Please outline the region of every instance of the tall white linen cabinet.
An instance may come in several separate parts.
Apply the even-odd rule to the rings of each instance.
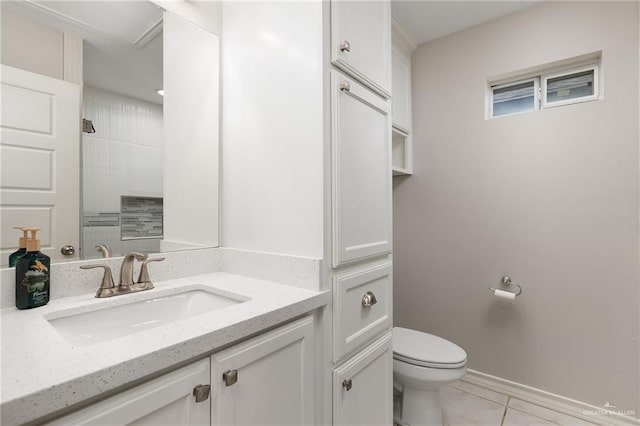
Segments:
[[[314,424],[355,425],[391,425],[393,421],[392,346],[392,217],[391,122],[392,54],[390,1],[329,1],[289,2],[223,2],[222,59],[222,181],[229,194],[222,193],[222,235],[223,245],[323,258],[322,276],[323,288],[332,291],[332,304],[325,310],[316,340],[316,397]],[[268,186],[268,191],[253,189]]]

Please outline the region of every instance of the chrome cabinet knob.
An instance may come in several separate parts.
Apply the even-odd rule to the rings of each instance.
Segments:
[[[352,386],[352,380],[350,379],[344,379],[342,383],[342,387],[347,391],[351,390]]]
[[[363,295],[362,300],[362,306],[365,307],[370,307],[376,304],[377,303],[377,299],[374,293],[373,293],[369,291]]]
[[[350,90],[350,83],[347,81],[345,81],[341,83],[339,87],[341,91],[345,92],[349,92]]]
[[[66,256],[70,256],[74,254],[75,254],[75,250],[74,246],[70,245],[64,245],[60,250],[61,254],[65,255]]]
[[[339,48],[341,52],[350,52],[350,44],[349,42],[345,40],[340,44]]]

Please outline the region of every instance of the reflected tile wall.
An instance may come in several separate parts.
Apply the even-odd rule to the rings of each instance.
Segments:
[[[100,213],[120,212],[121,196],[163,197],[163,174],[164,151],[162,105],[155,104],[99,89],[86,85],[83,94],[83,117],[93,121],[96,132],[91,134],[83,133],[83,211],[91,216]],[[127,249],[131,244],[120,241],[120,227],[95,227],[84,229],[83,243],[88,255],[96,243],[109,243]],[[157,242],[151,242],[144,247],[150,251],[157,251]]]
[[[124,240],[150,238],[163,238],[163,199],[160,197],[145,197],[123,196],[121,200],[121,239]]]

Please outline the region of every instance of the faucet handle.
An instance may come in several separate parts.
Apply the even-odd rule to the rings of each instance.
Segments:
[[[85,269],[104,268],[104,273],[101,285],[97,291],[95,297],[99,298],[113,296],[115,293],[115,287],[111,271],[109,265],[103,264],[97,264],[95,265],[86,265],[80,266],[81,269]]]
[[[148,254],[144,254],[139,252],[131,252],[127,254],[127,257],[130,256],[134,257],[137,261],[142,261],[147,259],[148,258]]]
[[[148,272],[148,263],[153,262],[163,261],[166,259],[164,258],[147,258],[147,259],[143,261],[141,267],[139,276],[137,282],[138,284],[142,284],[146,283],[151,284],[151,281]]]

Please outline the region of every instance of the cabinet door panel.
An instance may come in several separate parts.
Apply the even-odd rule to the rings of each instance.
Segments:
[[[288,425],[313,425],[314,386],[313,381],[313,319],[308,317],[228,349],[212,356],[212,425],[241,425],[245,426]],[[228,385],[223,379],[225,372],[235,372],[237,381]]]
[[[392,51],[392,125],[406,133],[411,133],[411,71],[410,54],[401,47],[394,43]]]
[[[209,359],[205,359],[140,385],[47,424],[52,425],[103,425],[107,426],[126,425],[147,425],[151,426],[162,425],[210,425],[210,399],[196,403],[193,394],[195,386],[208,384],[210,379]]]
[[[391,333],[389,333],[355,356],[338,369],[334,370],[333,377],[333,424],[337,426],[384,426],[393,425],[393,389],[392,352]]]
[[[391,37],[390,2],[377,0],[373,1],[358,1],[332,0],[331,5],[331,28],[332,62],[336,65],[368,85],[381,94],[388,97],[391,93]]]
[[[333,163],[332,170],[333,214],[333,267],[361,259],[391,252],[391,154],[390,141],[391,137],[390,106],[388,101],[379,97],[343,74],[332,71],[332,139]]]

